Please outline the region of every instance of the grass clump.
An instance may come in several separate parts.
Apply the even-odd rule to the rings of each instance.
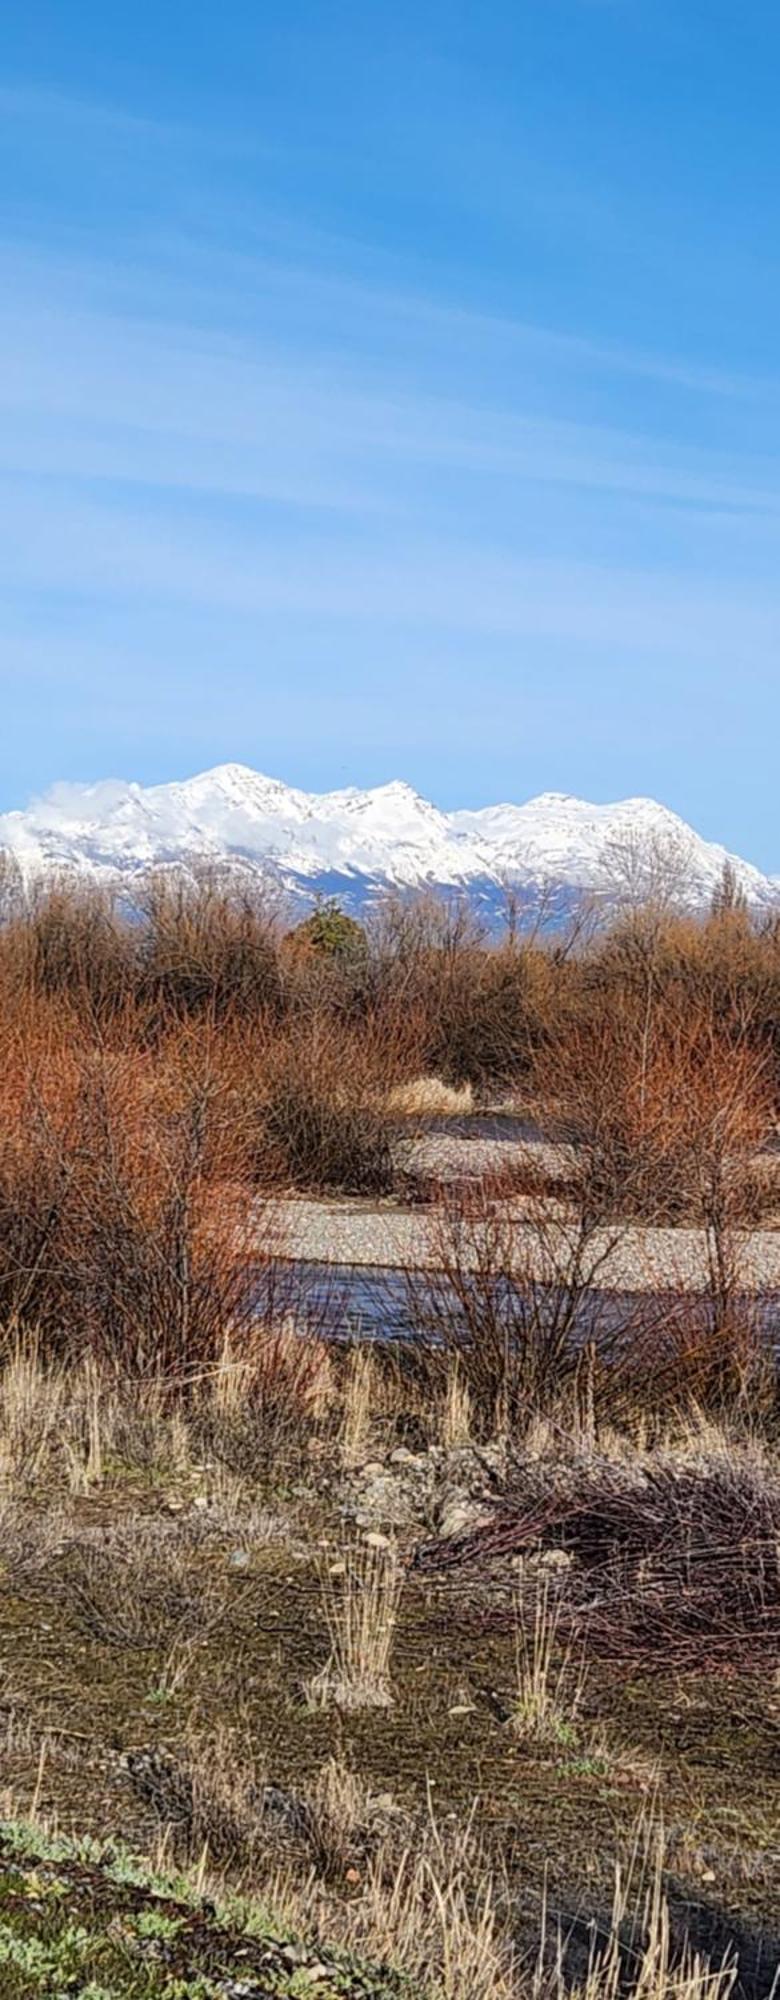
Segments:
[[[540,1587],[534,1592],[532,1607],[528,1606],[523,1592],[518,1594],[515,1610],[515,1664],[516,1676],[511,1719],[513,1730],[520,1739],[542,1749],[573,1746],[577,1740],[577,1718],[583,1691],[582,1673],[573,1672],[571,1647],[561,1645],[559,1599],[546,1575]]]
[[[347,1548],[341,1562],[321,1567],[322,1604],[331,1650],[329,1661],[310,1685],[310,1696],[321,1705],[331,1704],[345,1709],[388,1708],[392,1703],[390,1666],[403,1584],[403,1570],[394,1544],[375,1546],[371,1542]]]

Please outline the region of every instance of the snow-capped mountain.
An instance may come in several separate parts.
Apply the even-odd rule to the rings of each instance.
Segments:
[[[303,792],[237,764],[227,764],[182,782],[150,787],[114,779],[91,785],[61,784],[23,810],[0,815],[0,844],[13,852],[26,879],[53,871],[80,871],[98,879],[133,878],[155,866],[225,863],[272,872],[298,894],[338,893],[358,907],[384,886],[464,890],[487,905],[509,883],[530,894],[543,884],[559,888],[571,900],[584,892],[638,894],[670,881],[675,899],[695,907],[708,902],[729,858],[739,887],[754,906],[779,902],[778,884],[716,844],[706,842],[673,812],[647,798],[597,806],[563,794],[546,793],[525,803],[444,813],[401,781],[365,791],[351,788],[320,795]]]

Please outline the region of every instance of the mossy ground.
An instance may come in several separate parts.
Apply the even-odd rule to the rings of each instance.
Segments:
[[[315,1705],[306,1690],[329,1654],[317,1567],[341,1531],[337,1509],[325,1494],[270,1496],[278,1525],[254,1540],[237,1517],[205,1533],[195,1494],[173,1512],[164,1495],[137,1487],[115,1470],[107,1487],[74,1501],[60,1498],[60,1545],[20,1581],[11,1568],[0,1591],[0,1699],[7,1719],[2,1761],[8,1813],[34,1807],[39,1820],[74,1835],[153,1854],[164,1829],[165,1810],[140,1792],[128,1775],[126,1752],[144,1749],[184,1757],[193,1738],[222,1741],[254,1760],[265,1781],[302,1797],[333,1754],[418,1826],[433,1809],[439,1824],[469,1816],[510,1881],[519,1933],[534,1938],[543,1889],[563,1916],[605,1907],[614,1860],[642,1813],[663,1820],[680,1895],[770,1939],[775,1937],[780,1896],[780,1699],[759,1675],[677,1681],[658,1672],[634,1678],[593,1665],[573,1724],[545,1748],[521,1740],[511,1726],[516,1647],[506,1602],[465,1582],[431,1583],[411,1575],[404,1590],[393,1667],[393,1706],[385,1711],[344,1712]],[[42,1872],[7,1832],[0,1853],[0,1991],[11,2000],[38,1993],[164,1997],[227,1991],[192,1982],[223,1977],[223,1954],[250,1952],[205,1909],[181,1911],[153,1887],[117,1885],[106,1853],[89,1860],[67,1851],[61,1868],[49,1858]],[[120,1633],[96,1632],[78,1582],[78,1565],[102,1532],[120,1519],[126,1528],[174,1537],[193,1601],[211,1608],[184,1637],[176,1593],[141,1644],[124,1644]],[[268,1994],[306,1994],[302,1968],[262,1962],[257,1940],[251,1948]],[[319,1995],[395,1992],[334,1964]],[[175,1933],[143,1936],[133,1924],[146,1913],[176,1922]],[[360,1866],[340,1886],[346,1899],[360,1891]],[[243,1888],[262,1894],[237,1858]],[[169,1850],[176,1854],[181,1830],[173,1826]]]

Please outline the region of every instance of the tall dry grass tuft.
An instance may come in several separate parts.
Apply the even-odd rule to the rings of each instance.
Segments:
[[[447,1854],[444,1839],[434,1824],[426,1852],[405,1855],[389,1886],[379,1868],[372,1869],[362,1909],[352,1911],[352,1931],[382,1960],[398,1964],[413,1980],[430,1984],[440,2000],[519,2000],[521,1990],[515,1979],[515,1959],[493,1873],[484,1865],[476,1869],[468,1840],[453,1843],[455,1851]]]
[[[375,1363],[369,1348],[365,1346],[355,1346],[350,1354],[342,1394],[343,1398],[340,1449],[342,1462],[347,1469],[356,1468],[364,1458],[370,1435],[371,1419],[377,1389]]]
[[[10,1345],[5,1364],[0,1370],[0,1488],[13,1492],[23,1486],[32,1487],[41,1479],[54,1455],[61,1436],[67,1401],[67,1381],[61,1369],[43,1363],[38,1338],[17,1336]]]
[[[331,1652],[326,1666],[310,1685],[310,1696],[317,1704],[338,1706],[347,1709],[386,1708],[392,1705],[390,1667],[403,1585],[403,1570],[394,1544],[347,1546],[343,1558],[334,1566],[323,1563],[320,1570],[322,1603]]]
[[[618,2000],[628,1990],[640,2000],[728,2000],[738,1981],[738,1965],[735,1955],[715,1963],[691,1945],[687,1937],[676,1938],[664,1886],[664,1845],[661,1833],[642,1828],[627,1866],[616,1865],[612,1906],[605,1936],[595,1926],[586,1976],[572,1987],[567,1981],[560,1945],[551,1975],[540,1981],[545,2000],[563,2000],[564,1993],[572,2000]]]
[[[389,1111],[401,1117],[427,1118],[436,1117],[454,1117],[468,1115],[474,1110],[473,1088],[468,1081],[458,1088],[448,1085],[436,1076],[414,1078],[394,1085],[387,1098]]]
[[[460,1357],[457,1352],[448,1359],[443,1402],[441,1412],[441,1443],[446,1451],[453,1451],[467,1446],[472,1442],[473,1430],[473,1413],[472,1398],[468,1383],[464,1378]]]
[[[578,1935],[589,1929],[583,1964],[573,1962],[571,1928],[553,1919],[545,1897],[535,1957],[519,1949],[513,1934],[513,1901],[508,1884],[482,1850],[471,1823],[439,1825],[431,1811],[422,1839],[389,1870],[381,1853],[372,1864],[359,1894],[339,1905],[308,1883],[305,1892],[288,1875],[280,1898],[289,1921],[299,1922],[315,1908],[321,1928],[326,1923],[348,1947],[395,1967],[419,1990],[440,2000],[625,2000],[729,2000],[739,1984],[736,1953],[713,1959],[690,1942],[683,1919],[673,1922],[665,1889],[663,1836],[651,1826],[639,1825],[628,1859],[615,1865],[611,1906],[602,1918],[574,1926]]]
[[[542,1748],[573,1742],[583,1691],[584,1666],[575,1667],[571,1643],[563,1638],[560,1599],[546,1574],[529,1607],[525,1591],[518,1592],[515,1605],[515,1685],[512,1710],[512,1727],[521,1739]]]
[[[249,1480],[255,1488],[304,1469],[309,1446],[328,1432],[337,1392],[331,1347],[323,1338],[298,1326],[283,1313],[277,1322],[273,1317],[261,1319],[235,1342],[227,1336],[215,1366],[202,1372],[193,1401],[191,1428],[199,1452],[228,1480]]]

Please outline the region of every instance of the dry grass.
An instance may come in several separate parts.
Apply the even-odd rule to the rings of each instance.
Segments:
[[[576,1670],[570,1642],[565,1643],[562,1635],[559,1597],[546,1574],[539,1587],[533,1592],[530,1607],[524,1590],[517,1593],[515,1608],[515,1688],[513,1693],[512,1726],[519,1738],[541,1747],[572,1744],[576,1737],[577,1717],[583,1693],[583,1669]]]
[[[61,1369],[43,1366],[39,1342],[34,1336],[25,1338],[17,1336],[9,1346],[5,1364],[0,1370],[0,1487],[13,1492],[23,1486],[33,1487],[42,1477],[60,1439],[65,1396],[65,1379]]]
[[[728,2000],[736,1985],[738,1968],[734,1957],[715,1964],[684,1940],[675,1939],[664,1884],[664,1847],[662,1831],[640,1827],[639,1839],[627,1866],[616,1865],[613,1899],[606,1935],[599,1935],[595,1927],[587,1973],[573,1988],[567,1986],[560,1948],[552,1979],[546,1984],[555,2000],[567,1992],[571,2000],[618,2000],[628,1990],[639,2000]]]
[[[711,1959],[693,1946],[671,1915],[665,1889],[663,1837],[659,1829],[641,1823],[626,1862],[615,1863],[611,1906],[605,1916],[589,1924],[581,1918],[575,1928],[586,1935],[584,1971],[571,1971],[571,1939],[565,1926],[555,1924],[544,1904],[535,1954],[521,1951],[513,1940],[511,1898],[506,1880],[490,1865],[470,1822],[458,1826],[438,1824],[431,1810],[414,1851],[409,1846],[391,1868],[384,1854],[376,1855],[359,1890],[347,1903],[335,1901],[322,1884],[311,1880],[305,1886],[289,1872],[274,1883],[274,1899],[289,1924],[305,1928],[315,1917],[319,1930],[378,1962],[398,1967],[425,2000],[623,2000],[628,1993],[636,2000],[730,2000],[739,1974],[735,1955]]]
[[[365,1457],[370,1434],[372,1408],[376,1399],[377,1388],[375,1363],[369,1348],[357,1346],[350,1353],[342,1394],[343,1398],[340,1443],[341,1456],[344,1467],[349,1470],[359,1465]]]
[[[387,1097],[388,1108],[395,1116],[415,1118],[465,1116],[474,1111],[474,1094],[471,1084],[467,1082],[457,1088],[447,1084],[439,1077],[431,1076],[413,1079],[395,1085]]]
[[[403,1584],[403,1571],[394,1544],[347,1546],[341,1559],[334,1564],[321,1564],[322,1605],[331,1649],[330,1659],[309,1687],[310,1699],[321,1705],[334,1705],[345,1709],[386,1708],[392,1705],[390,1666]]]
[[[402,1567],[393,1548],[349,1545],[322,1581],[329,1658],[302,1709],[295,1661],[317,1662],[318,1582],[300,1544],[332,1529],[340,1495],[309,1485],[294,1538],[276,1522],[266,1571],[244,1514],[259,1485],[249,1444],[237,1504],[201,1505],[215,1477],[201,1455],[204,1406],[228,1431],[243,1423],[253,1384],[228,1345],[197,1398],[124,1385],[86,1370],[45,1370],[36,1351],[18,1352],[0,1381],[0,1421],[19,1442],[41,1399],[46,1450],[35,1454],[36,1479],[2,1507],[3,1587],[12,1595],[29,1592],[37,1622],[45,1597],[70,1633],[77,1663],[88,1656],[98,1715],[120,1715],[127,1811],[158,1823],[169,1852],[207,1869],[224,1868],[301,1930],[404,1969],[425,1999],[620,2000],[728,2000],[734,1972],[687,1944],[678,1852],[670,1912],[661,1873],[621,1866],[610,1914],[600,1866],[587,1884],[573,1843],[567,1856],[553,1841],[592,1824],[594,1841],[621,1818],[620,1797],[654,1792],[648,1738],[616,1715],[593,1721],[604,1686],[592,1670],[584,1716],[579,1618],[594,1596],[616,1690],[626,1618],[689,1614],[702,1572],[738,1547],[719,1577],[715,1623],[712,1596],[697,1599],[702,1634],[732,1631],[731,1667],[749,1678],[751,1651],[737,1648],[734,1602],[757,1604],[756,1509],[776,1478],[772,1445],[696,1412],[677,1418],[663,1446],[639,1450],[617,1432],[609,1458],[547,1417],[519,1452],[513,1508],[525,1478],[525,1551],[515,1650],[515,1713],[482,1729],[474,1784],[485,1792],[466,1825],[468,1791],[451,1812],[454,1759],[468,1758],[479,1709],[450,1711],[440,1676],[424,1734],[419,1719],[449,1644],[446,1606],[435,1589],[422,1626],[416,1586],[411,1584],[397,1651]],[[468,1694],[481,1703],[480,1660],[502,1658],[502,1677],[484,1681],[512,1710],[512,1633],[494,1623],[485,1546],[474,1581],[465,1576],[448,1612]],[[151,1486],[145,1476],[129,1510],[124,1460],[130,1444],[138,1467],[164,1465],[161,1495],[173,1492],[172,1453],[188,1499],[181,1514],[148,1516]],[[84,1772],[51,1759],[29,1783],[83,1810]],[[556,1872],[549,1907],[570,1911],[566,1921],[551,1916],[532,1951],[532,1921],[547,1851]],[[52,1641],[43,1628],[40,1727],[53,1742]],[[68,1451],[101,1462],[103,1485],[68,1491]],[[649,1494],[662,1498],[661,1544],[634,1555],[625,1530],[647,1536]],[[36,1732],[22,1707],[8,1750],[35,1765]],[[324,1480],[327,1490],[340,1460],[337,1368]],[[691,1827],[690,1769],[686,1766],[671,1808]],[[437,1821],[422,1819],[424,1771],[438,1781]],[[705,1931],[699,1887],[696,1938],[740,1937],[738,1921]],[[87,1728],[67,1686],[63,1729]],[[568,1547],[555,1581],[546,1561],[562,1538]],[[722,1813],[709,1779],[701,1812]],[[726,1725],[726,1707],[713,1714],[711,1744]],[[124,1522],[109,1524],[113,1481]],[[744,1992],[764,2000],[768,1989],[744,1977]],[[658,1659],[675,1659],[667,1625]],[[525,1873],[526,1837],[540,1861]],[[629,1653],[630,1675],[641,1683],[642,1662]],[[290,1593],[278,1618],[280,1573]],[[669,1788],[668,1742],[659,1783]]]
[[[445,1450],[449,1451],[463,1448],[471,1443],[473,1432],[473,1410],[471,1393],[464,1377],[458,1353],[448,1358],[444,1398],[441,1414],[441,1442]]]
[[[78,1621],[85,1634],[120,1652],[169,1655],[192,1641],[201,1642],[214,1633],[229,1614],[234,1598],[231,1579],[223,1567],[210,1566],[203,1544],[207,1534],[192,1522],[179,1523],[141,1520],[104,1529],[84,1540],[73,1535],[51,1580],[52,1594]]]

